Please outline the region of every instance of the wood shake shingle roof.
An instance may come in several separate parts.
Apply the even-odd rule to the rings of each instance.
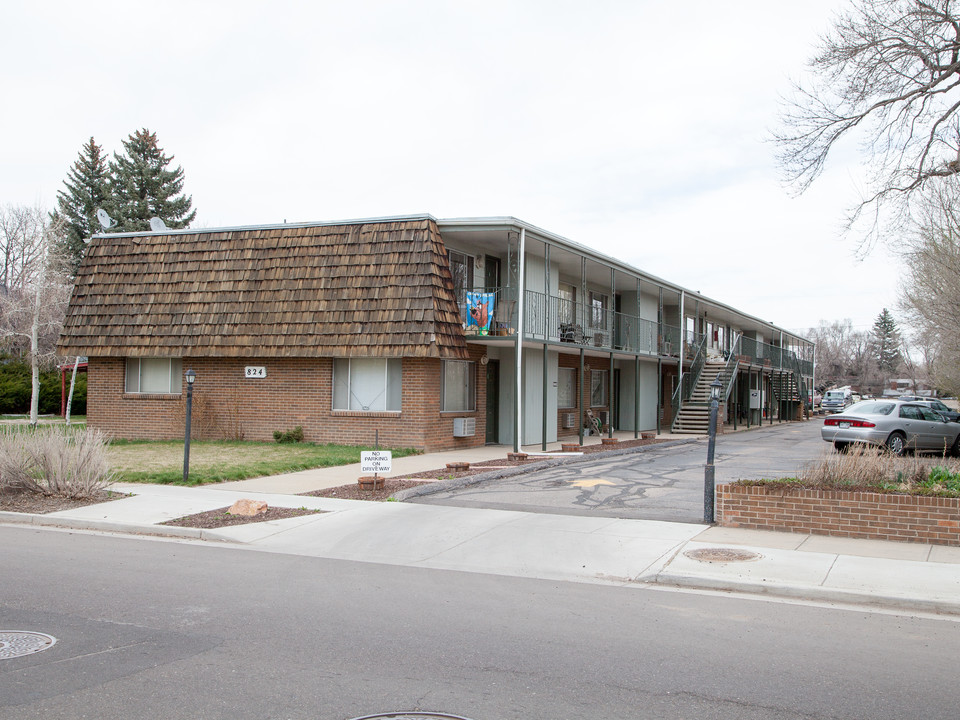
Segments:
[[[259,357],[346,356],[466,358],[466,348],[446,252],[434,220],[427,218],[352,224],[291,226],[186,233],[95,236],[91,241],[79,270],[60,340],[60,354],[98,356],[184,356]]]

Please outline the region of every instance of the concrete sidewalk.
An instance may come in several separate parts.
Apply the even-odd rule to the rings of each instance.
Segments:
[[[370,502],[258,492],[240,482],[197,488],[149,485],[119,485],[117,490],[134,493],[134,497],[43,515],[0,513],[0,522],[220,541],[258,551],[544,579],[632,586],[662,585],[755,593],[828,602],[875,605],[907,611],[960,615],[960,548],[738,530],[693,524],[418,505],[394,502]],[[264,500],[271,506],[314,508],[324,513],[208,531],[158,525],[166,520],[227,506],[242,497]]]

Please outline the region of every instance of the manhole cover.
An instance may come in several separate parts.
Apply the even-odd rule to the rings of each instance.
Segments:
[[[695,560],[705,562],[739,562],[754,561],[760,559],[761,555],[755,552],[750,551],[725,548],[706,548],[687,551],[683,555]]]
[[[470,720],[461,716],[441,713],[425,712],[413,711],[415,712],[402,712],[384,713],[364,716],[350,719],[353,720],[457,720]]]
[[[0,659],[10,659],[35,653],[48,649],[56,643],[56,638],[42,633],[27,631],[0,631]]]

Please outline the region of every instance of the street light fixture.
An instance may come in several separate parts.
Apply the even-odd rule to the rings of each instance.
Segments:
[[[710,408],[708,432],[708,445],[707,460],[704,477],[704,522],[710,524],[714,522],[715,484],[715,472],[714,461],[718,411],[720,396],[723,387],[719,372],[710,386]]]
[[[189,462],[191,431],[192,397],[192,390],[196,375],[192,369],[188,369],[184,375],[187,385],[187,396],[186,405],[185,428],[184,462],[183,465],[183,480],[185,484],[188,482],[189,474]]]

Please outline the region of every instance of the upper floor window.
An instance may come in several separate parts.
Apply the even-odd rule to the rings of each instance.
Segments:
[[[333,409],[369,412],[400,411],[402,398],[402,359],[370,358],[334,359],[334,376]]]
[[[605,294],[592,291],[590,293],[591,319],[591,327],[599,329],[608,329],[608,323],[609,297]]]
[[[127,358],[125,374],[125,393],[160,394],[180,394],[182,389],[182,360],[178,358]]]
[[[560,284],[558,289],[559,299],[559,322],[572,325],[576,323],[576,287],[566,284]]]
[[[448,254],[451,272],[458,304],[463,308],[466,302],[466,292],[474,289],[474,257],[455,251],[449,250]]]

